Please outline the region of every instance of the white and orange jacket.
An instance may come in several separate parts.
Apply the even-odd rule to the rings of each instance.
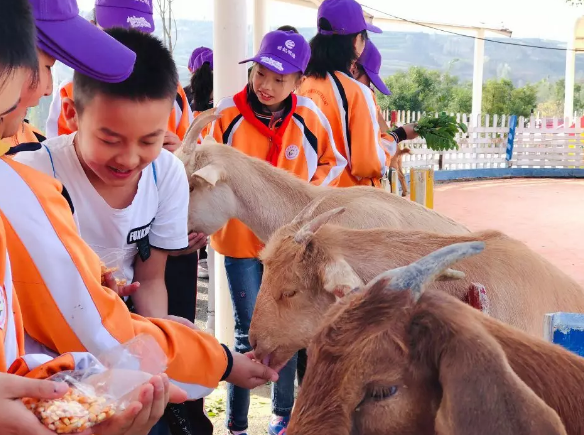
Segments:
[[[97,361],[90,353],[68,353],[54,359],[46,354],[32,354],[24,355],[25,336],[20,308],[12,280],[11,266],[6,244],[6,235],[3,222],[4,217],[0,211],[0,255],[0,372],[7,372],[18,375],[42,379],[64,370],[74,370],[85,367],[91,362]]]
[[[68,126],[64,115],[62,111],[62,100],[65,98],[73,99],[73,81],[64,81],[61,85],[57,92],[55,92],[50,107],[46,125],[46,137],[51,138],[72,133]],[[174,133],[182,140],[194,117],[184,90],[179,83],[177,93],[173,108],[170,115],[167,128],[170,132]]]
[[[298,91],[299,95],[310,98],[325,114],[332,128],[335,142],[347,161],[347,165],[339,183],[338,187],[347,187],[357,185],[380,186],[380,180],[387,170],[386,161],[386,154],[381,145],[381,133],[377,120],[376,105],[370,89],[346,74],[337,71],[333,74],[328,74],[325,79],[306,77]]]
[[[309,99],[292,94],[289,98],[283,117],[277,121],[274,128],[274,119],[254,112],[250,105],[246,86],[244,90],[234,96],[221,100],[216,108],[216,114],[223,115],[211,125],[211,131],[215,140],[238,149],[247,155],[271,162],[274,166],[284,169],[302,179],[315,185],[336,186],[347,162],[337,149],[330,125],[321,110]],[[263,246],[254,233],[240,221],[233,219],[211,237],[211,244],[216,251],[226,256],[238,258],[256,258]],[[265,135],[258,128],[278,131],[280,144]]]
[[[71,211],[72,205],[68,194],[59,181],[3,156],[0,160],[0,183],[11,190],[0,197],[0,213],[6,234],[7,246],[12,268],[12,276],[21,310],[25,332],[25,350],[29,353],[42,353],[53,356],[66,352],[89,352],[97,355],[142,333],[153,336],[167,355],[168,361],[167,373],[173,382],[185,390],[191,399],[201,398],[230,373],[232,359],[230,351],[211,336],[171,321],[145,318],[130,313],[122,299],[110,289],[101,286],[101,271],[99,258],[84,242],[77,232]],[[14,345],[7,348],[14,353]]]

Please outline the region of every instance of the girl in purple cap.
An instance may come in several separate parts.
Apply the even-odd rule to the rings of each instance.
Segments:
[[[294,92],[301,82],[310,54],[309,45],[301,35],[293,32],[274,31],[265,35],[257,55],[241,62],[254,62],[247,85],[239,94],[219,101],[216,110],[222,117],[215,121],[211,133],[218,142],[228,144],[248,155],[264,160],[313,184],[333,186],[337,184],[346,162],[336,148],[329,123],[324,115],[309,98],[297,96]],[[225,264],[235,317],[235,348],[240,352],[247,352],[252,350],[247,336],[262,276],[262,266],[258,258],[262,244],[250,229],[237,220],[232,220],[211,237],[211,244],[215,250],[225,256]],[[287,426],[294,401],[294,382],[297,357],[293,356],[290,361],[264,361],[271,367],[277,369],[282,368],[279,381],[273,385],[272,418],[268,426],[269,435],[276,435]],[[244,434],[248,426],[249,390],[228,384],[227,426],[232,434]]]
[[[381,33],[380,29],[366,22],[360,4],[353,0],[325,0],[318,9],[318,33],[311,41],[312,55],[306,71],[306,78],[298,92],[301,95],[311,98],[327,117],[332,127],[335,141],[348,163],[339,183],[340,188],[357,185],[381,186],[380,180],[387,170],[385,152],[381,145],[381,134],[377,120],[376,108],[370,89],[353,79],[349,70],[363,52],[369,31]]]
[[[402,188],[402,196],[407,196],[407,184],[401,166],[401,160],[404,154],[411,152],[408,147],[401,149],[398,144],[404,140],[410,140],[415,138],[419,135],[414,131],[415,123],[408,124],[390,131],[390,130],[378,104],[375,92],[371,87],[372,83],[383,95],[391,95],[391,93],[379,75],[382,61],[381,53],[369,39],[366,43],[365,48],[357,62],[351,67],[351,73],[356,80],[368,87],[371,91],[375,103],[378,122],[381,133],[381,141],[387,156],[386,162],[387,166],[393,167],[398,171],[398,175]]]

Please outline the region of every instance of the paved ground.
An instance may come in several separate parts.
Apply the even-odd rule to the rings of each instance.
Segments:
[[[485,181],[461,182],[439,185],[435,186],[435,209],[440,212],[468,226],[471,230],[492,229],[500,230],[522,241],[584,285],[584,180],[538,179],[505,179]]]
[[[573,180],[529,179],[508,179],[485,181],[461,182],[437,185],[435,189],[435,209],[468,226],[471,230],[498,229],[524,242],[584,285],[584,181]],[[270,415],[270,388],[266,386],[253,390],[249,419],[249,435],[265,435],[267,423]],[[206,400],[208,412],[215,425],[215,434],[222,435],[226,433],[223,425],[226,395],[223,385]],[[197,325],[204,330],[207,314],[207,280],[199,280],[199,287],[197,313]]]

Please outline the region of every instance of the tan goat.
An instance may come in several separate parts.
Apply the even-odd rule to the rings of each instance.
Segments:
[[[461,261],[458,268],[467,276],[459,281],[431,283],[430,288],[446,292],[462,300],[473,283],[479,283],[485,286],[490,305],[489,314],[534,336],[542,337],[545,314],[558,311],[584,312],[584,291],[574,280],[522,243],[497,231],[486,231],[462,235],[440,235],[428,232],[387,229],[352,229],[325,224],[345,210],[340,208],[322,214],[309,222],[300,218],[278,230],[267,244],[261,255],[264,267],[263,277],[248,337],[257,357],[277,368],[287,361],[296,351],[308,345],[321,323],[322,316],[337,298],[363,283],[367,283],[384,270],[406,265],[439,248],[458,242],[478,240],[486,242],[486,251],[480,255]]]
[[[198,135],[205,124],[217,117],[210,112],[198,116],[186,136],[183,147],[175,153],[183,162],[190,178],[189,230],[213,234],[233,218],[238,219],[245,224],[264,242],[280,227],[290,222],[306,206],[315,199],[321,200],[314,211],[322,212],[340,206],[347,207],[347,213],[334,222],[353,228],[390,227],[395,228],[423,229],[446,234],[464,234],[470,232],[464,226],[432,210],[377,188],[369,187],[331,188],[312,185],[262,160],[250,157],[229,146],[218,144],[208,136],[201,145],[195,146]]]
[[[446,247],[410,266],[385,273],[361,290],[350,295],[330,309],[323,321],[323,325],[309,348],[308,368],[286,435],[318,435],[333,432],[340,435],[415,435],[584,435],[584,394],[584,359],[558,346],[536,338],[487,316],[442,292],[423,291],[426,284],[443,269],[459,259],[479,250],[474,242]]]

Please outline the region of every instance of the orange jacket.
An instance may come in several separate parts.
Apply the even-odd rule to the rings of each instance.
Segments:
[[[10,261],[7,252],[5,231],[2,223],[0,220],[0,329],[0,372],[6,372],[8,368],[18,357],[24,353],[24,331],[18,303],[12,280]]]
[[[129,312],[124,302],[117,294],[101,285],[101,270],[99,258],[84,242],[76,231],[69,196],[59,181],[3,156],[0,160],[0,184],[11,187],[9,193],[0,196],[0,206],[12,268],[13,280],[20,305],[27,338],[27,353],[39,353],[90,352],[97,355],[142,333],[153,335],[168,357],[168,376],[189,394],[190,398],[198,398],[208,394],[229,371],[230,352],[211,336],[171,321],[144,318]]]
[[[46,132],[47,138],[49,138],[72,133],[67,124],[61,105],[64,98],[68,98],[73,99],[73,81],[63,83],[55,96],[51,104],[50,111],[46,126]],[[177,94],[172,111],[169,118],[168,127],[168,131],[174,133],[182,140],[187,130],[194,118],[186,95],[180,83],[177,89]]]
[[[310,99],[296,96],[292,94],[291,99],[295,109],[289,109],[289,114],[284,118],[289,120],[282,135],[282,143],[278,154],[272,156],[274,166],[284,169],[313,184],[320,185],[336,186],[346,164],[345,160],[336,148],[331,129],[325,116]],[[263,134],[242,115],[234,100],[244,92],[220,101],[215,112],[223,116],[212,124],[212,133],[216,141],[234,147],[250,156],[269,161],[269,156],[275,148],[271,140]],[[212,248],[224,255],[237,258],[256,258],[263,246],[254,233],[240,221],[232,219],[220,230],[211,237]],[[266,117],[255,115],[259,119]],[[266,123],[271,120],[267,117]]]
[[[312,99],[328,118],[333,131],[334,138],[339,150],[347,160],[347,165],[339,183],[339,187],[346,187],[356,185],[380,186],[380,178],[386,173],[386,155],[380,144],[381,134],[377,120],[376,105],[369,88],[343,73],[327,74],[327,78],[319,79],[312,77],[306,77],[298,91],[298,94]]]

